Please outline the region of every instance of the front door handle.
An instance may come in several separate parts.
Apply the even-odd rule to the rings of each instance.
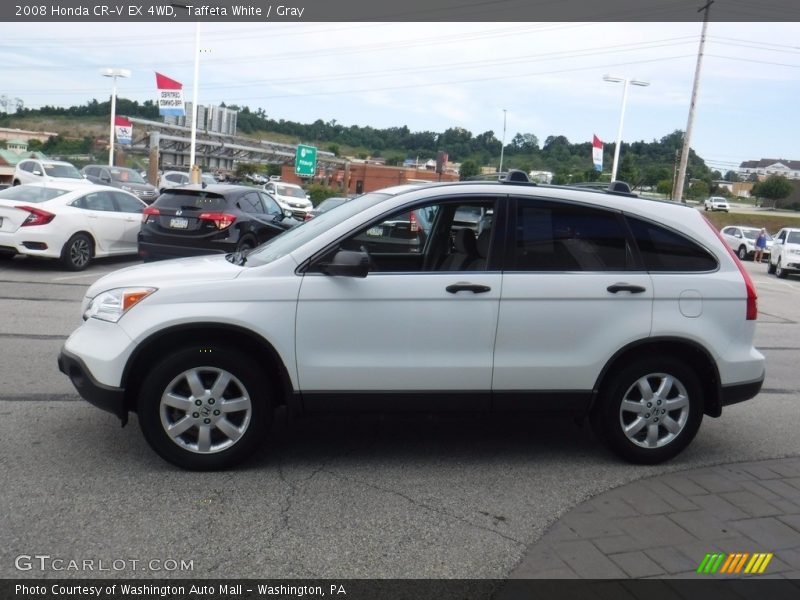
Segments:
[[[642,293],[646,291],[646,288],[642,286],[629,284],[625,283],[617,283],[607,287],[607,291],[615,294],[622,291],[626,291],[632,293]]]
[[[453,284],[446,287],[446,291],[450,293],[455,294],[461,291],[470,291],[474,293],[483,293],[488,292],[492,289],[488,286],[476,284],[462,283],[456,283],[458,284]]]

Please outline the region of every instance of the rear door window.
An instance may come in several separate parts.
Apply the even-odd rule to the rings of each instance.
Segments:
[[[620,215],[614,212],[590,207],[565,203],[521,198],[517,203],[515,237],[511,264],[506,270],[521,271],[618,271],[627,270],[631,262],[625,228]]]

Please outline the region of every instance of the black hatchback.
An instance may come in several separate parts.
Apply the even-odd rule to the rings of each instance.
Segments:
[[[220,185],[191,185],[167,190],[150,206],[144,210],[138,241],[138,255],[146,261],[208,254],[242,252],[253,248],[300,223],[285,214],[278,204],[269,194],[250,186]]]

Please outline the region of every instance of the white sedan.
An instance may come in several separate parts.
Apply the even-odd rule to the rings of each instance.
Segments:
[[[8,258],[18,254],[59,259],[69,270],[83,270],[93,258],[137,253],[137,235],[140,228],[142,212],[147,205],[134,195],[116,188],[97,185],[88,186],[80,183],[52,182],[48,184],[33,184],[17,186],[0,191],[0,258]]]

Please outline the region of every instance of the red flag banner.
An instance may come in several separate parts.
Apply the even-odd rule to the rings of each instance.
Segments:
[[[185,116],[185,111],[182,84],[157,72],[156,73],[156,80],[158,91],[158,106],[160,115]]]

